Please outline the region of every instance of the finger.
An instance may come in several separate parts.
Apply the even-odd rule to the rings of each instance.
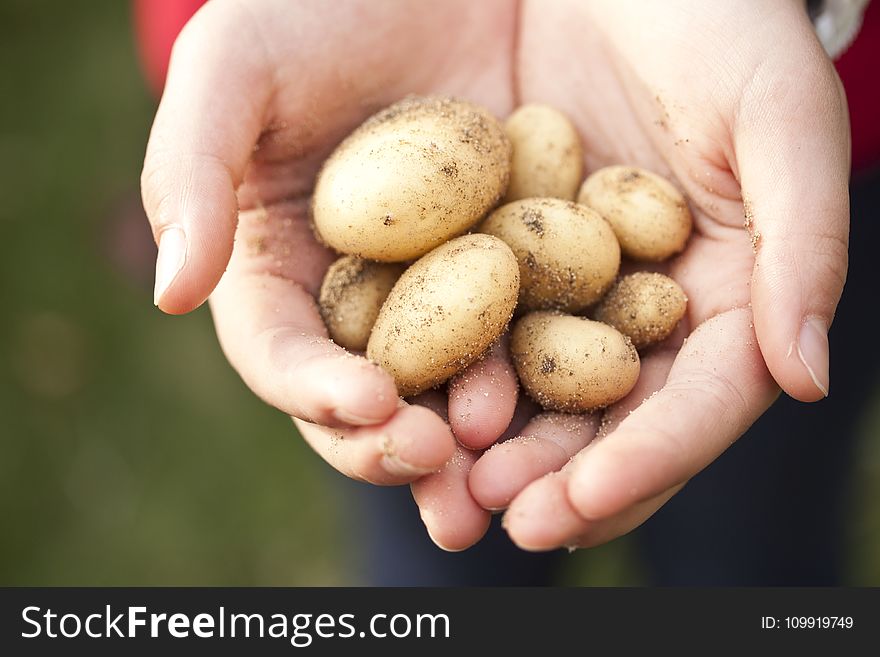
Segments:
[[[302,202],[277,205],[265,210],[242,213],[240,232],[229,268],[211,298],[211,306],[219,340],[228,359],[248,386],[265,401],[289,415],[327,426],[379,424],[389,419],[398,407],[398,395],[393,379],[378,366],[361,357],[354,356],[330,341],[313,297],[333,256],[315,245]],[[296,253],[296,257],[277,257],[275,253]]]
[[[572,456],[585,447],[595,436],[599,425],[599,417],[595,415],[570,415],[558,413],[545,413],[536,417],[522,430],[521,435],[494,446],[482,455],[471,470],[468,482],[469,488],[476,502],[486,509],[495,510],[506,508],[514,497],[531,482],[550,472],[558,470],[564,466]]]
[[[683,488],[685,484],[680,484],[650,499],[632,506],[616,516],[590,524],[585,530],[575,537],[569,545],[581,548],[590,548],[609,542],[634,530],[642,524],[652,516],[675,495]]]
[[[503,524],[513,542],[523,549],[534,551],[545,551],[563,547],[592,547],[612,540],[638,527],[672,497],[682,486],[677,486],[643,502],[636,504],[619,514],[603,520],[591,521],[584,519],[571,503],[568,497],[568,470],[552,473],[530,484],[513,502],[503,518]]]
[[[518,392],[518,382],[508,352],[506,335],[491,348],[487,355],[454,377],[449,383],[449,418],[453,431],[461,444],[472,449],[484,449],[495,442],[504,432],[510,424],[517,404]]]
[[[638,382],[625,399],[611,407],[601,417],[601,424],[597,421],[599,416],[577,416],[549,413],[538,416],[520,432],[521,436],[496,445],[484,453],[471,471],[469,485],[474,498],[485,508],[494,510],[505,508],[529,484],[546,474],[560,469],[573,457],[613,430],[632,411],[664,384],[675,354],[673,349],[656,349],[643,359]]]
[[[690,336],[676,358],[664,387],[625,418],[615,431],[586,450],[572,465],[568,492],[570,500],[581,516],[589,520],[607,518],[689,479],[716,458],[750,426],[774,401],[779,391],[767,370],[756,343],[748,309],[733,309],[703,323]]]
[[[441,469],[454,453],[456,443],[446,423],[428,408],[404,405],[387,422],[376,426],[350,428],[342,430],[326,427],[296,419],[294,421],[302,436],[321,457],[342,474],[355,479],[381,485],[397,485],[411,482],[426,474]]]
[[[479,454],[457,445],[453,457],[437,472],[425,475],[411,484],[412,493],[430,538],[440,549],[453,552],[463,550],[479,541],[488,529],[491,515],[475,503],[467,488],[467,477],[471,466]],[[445,419],[448,407],[447,397],[438,390],[430,390],[410,398],[411,402],[431,409],[440,417]]]
[[[141,182],[144,204],[158,247],[154,302],[167,313],[182,313],[193,309],[205,300],[221,276],[230,256],[237,217],[236,187],[240,182],[259,135],[272,88],[269,67],[262,48],[230,48],[229,43],[259,43],[260,39],[243,10],[230,3],[209,3],[192,18],[175,43],[165,89],[148,142]]]
[[[814,46],[807,52],[799,46],[796,60],[785,66],[764,67],[774,72],[757,76],[744,96],[734,131],[735,156],[741,182],[746,221],[757,254],[752,280],[752,303],[758,342],[771,373],[787,393],[802,401],[816,401],[829,393],[829,348],[827,334],[846,278],[849,211],[848,184],[850,156],[849,130],[844,92],[832,66],[812,34],[807,32],[803,41]],[[811,31],[804,11],[801,29]],[[797,84],[792,89],[792,75],[797,76]]]
[[[453,456],[440,471],[422,477],[411,484],[412,493],[427,531],[433,542],[442,549],[453,552],[464,550],[479,541],[487,531],[491,520],[490,513],[477,504],[468,489],[467,481],[469,472],[479,453],[458,445]]]

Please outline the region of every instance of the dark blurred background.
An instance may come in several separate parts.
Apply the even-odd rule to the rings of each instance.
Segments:
[[[216,343],[207,307],[179,319],[165,316],[153,307],[151,294],[154,247],[140,207],[138,177],[155,102],[144,83],[135,52],[129,4],[120,0],[77,2],[4,0],[0,7],[0,177],[2,181],[0,299],[0,585],[316,585],[359,584],[364,578],[356,565],[359,547],[341,507],[340,479],[303,444],[287,418],[256,400],[226,363]],[[880,391],[861,423],[855,502],[849,513],[847,582],[880,586]],[[637,585],[645,581],[629,538],[567,556],[559,584]]]

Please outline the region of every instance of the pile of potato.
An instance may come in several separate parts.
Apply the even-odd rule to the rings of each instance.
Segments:
[[[402,396],[413,395],[441,384],[483,356],[517,315],[511,333],[511,354],[523,389],[546,409],[577,413],[604,407],[624,397],[635,385],[640,369],[638,351],[668,337],[685,312],[687,300],[679,284],[662,274],[641,272],[619,277],[621,258],[659,263],[684,249],[693,223],[684,196],[665,179],[635,167],[613,166],[597,170],[583,182],[583,154],[578,134],[566,116],[547,106],[523,105],[502,125],[486,109],[452,98],[408,97],[373,116],[346,138],[327,160],[318,176],[312,204],[313,227],[319,240],[344,255],[326,272],[318,304],[332,340],[353,351],[363,351],[392,375]]]

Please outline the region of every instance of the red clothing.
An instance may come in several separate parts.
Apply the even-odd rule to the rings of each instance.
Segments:
[[[852,128],[853,146],[853,169],[858,170],[880,164],[880,69],[880,0],[874,0],[868,5],[860,32],[852,45],[837,61],[836,65],[847,93]],[[172,46],[178,32],[206,0],[134,0],[134,19],[140,55],[146,75],[152,89],[159,95],[163,87]]]
[[[880,164],[880,0],[873,0],[867,7],[860,32],[851,46],[836,62],[837,69],[846,90],[851,120],[853,144],[853,170],[863,169]]]
[[[172,47],[179,32],[192,16],[206,0],[133,0],[133,18],[137,44],[142,66],[149,85],[157,96],[161,95],[166,75]]]

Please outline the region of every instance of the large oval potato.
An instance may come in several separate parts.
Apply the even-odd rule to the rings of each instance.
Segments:
[[[583,152],[580,138],[575,128],[566,116],[552,107],[538,104],[529,104],[519,107],[503,125],[513,147],[510,181],[505,198],[506,202],[533,197],[552,197],[570,201],[574,200],[583,177]]]
[[[379,261],[394,262],[415,259],[453,237],[462,234],[483,217],[502,197],[508,185],[511,147],[501,125],[488,111],[464,101],[446,98],[409,97],[374,115],[344,140],[328,159],[319,173],[312,202],[312,213],[315,231],[320,240],[337,251]]]
[[[636,349],[628,338],[608,325],[581,317],[538,310],[519,319],[511,332],[511,353],[520,381],[527,393],[545,409],[573,413],[587,412],[614,403],[630,392],[637,382],[640,371],[640,362]]]
[[[687,306],[687,297],[676,281],[660,273],[646,272],[638,272],[623,277],[615,284],[594,311],[594,318],[612,326],[631,339],[636,348],[640,349],[661,341],[670,335],[685,313]]]
[[[520,303],[525,310],[546,309],[559,309],[570,313],[578,312],[599,300],[612,284],[617,275],[620,262],[620,249],[612,228],[599,214],[585,206],[553,198],[530,198],[509,203],[494,211],[480,227],[480,231],[497,236],[510,246],[517,258],[520,270]]]
[[[383,303],[405,268],[401,263],[378,263],[351,256],[343,256],[333,263],[325,274],[319,296],[319,308],[330,336],[336,343],[350,350],[361,351],[366,349],[370,333]]]
[[[518,295],[519,275],[516,259],[508,246],[495,237],[474,233],[454,239],[438,247],[410,266],[398,280],[382,307],[367,345],[367,357],[379,364],[394,377],[399,393],[404,396],[413,395],[440,384],[478,359],[501,334],[512,316]]]
[[[596,171],[585,180],[578,195],[578,201],[592,208],[608,220],[614,230],[624,254],[634,259],[646,261],[662,261],[683,250],[692,229],[692,218],[685,197],[666,179],[640,168],[624,166],[609,166]]]

